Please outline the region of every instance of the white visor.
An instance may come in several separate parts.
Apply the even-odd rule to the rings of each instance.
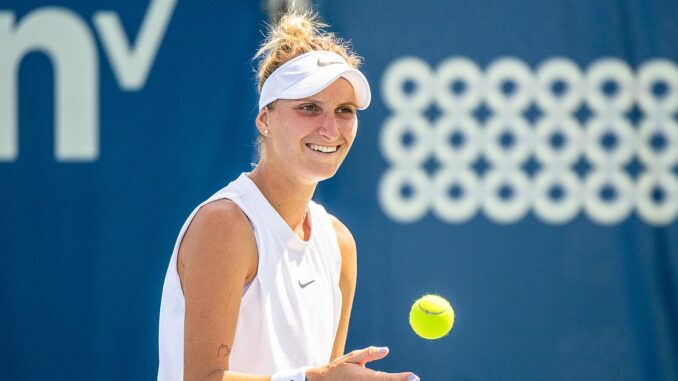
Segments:
[[[364,75],[358,70],[350,67],[342,57],[336,53],[325,51],[312,51],[296,57],[280,66],[267,78],[262,87],[259,103],[259,110],[278,99],[299,99],[311,96],[322,91],[340,77],[347,79],[354,89],[357,109],[364,110],[369,106],[371,99],[370,87]]]

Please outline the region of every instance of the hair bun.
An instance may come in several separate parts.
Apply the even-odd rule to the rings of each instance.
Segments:
[[[300,12],[295,9],[289,9],[279,20],[275,25],[269,25],[266,37],[253,59],[261,59],[258,66],[258,87],[259,91],[270,74],[282,64],[299,55],[312,51],[329,51],[337,53],[345,59],[350,66],[358,68],[362,59],[352,51],[349,43],[324,30],[328,26],[321,22],[317,14],[312,11]]]
[[[313,23],[313,21],[298,14],[289,14],[291,15],[286,15],[281,19],[277,29],[277,31],[282,39],[302,40],[311,39],[316,33],[316,27]]]

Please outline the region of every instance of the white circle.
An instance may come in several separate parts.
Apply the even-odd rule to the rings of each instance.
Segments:
[[[485,214],[492,220],[498,223],[508,224],[519,220],[526,215],[530,207],[531,198],[530,180],[519,168],[515,168],[515,171],[509,172],[494,170],[487,173],[483,180],[483,209]],[[500,195],[500,190],[505,186],[509,187],[512,193],[512,197],[504,200]]]
[[[628,174],[622,171],[611,172],[595,171],[587,176],[585,180],[585,189],[586,193],[584,206],[587,214],[591,219],[600,224],[609,225],[619,223],[628,217],[633,208],[635,199],[634,192],[634,185]],[[613,200],[604,200],[600,194],[606,186],[610,186],[614,188],[616,195]]]
[[[678,124],[675,120],[667,118],[663,120],[657,120],[653,118],[645,118],[641,123],[638,133],[639,139],[638,155],[643,163],[650,168],[664,168],[669,169],[678,164]],[[661,134],[667,143],[660,152],[656,150],[652,147],[652,140],[655,134]]]
[[[383,174],[378,189],[378,196],[383,211],[392,219],[398,222],[405,223],[409,223],[414,222],[422,218],[427,212],[431,203],[430,185],[430,181],[427,175],[424,171],[413,168],[404,169],[404,168],[393,167]],[[411,187],[413,193],[411,197],[403,197],[402,192],[402,186],[407,186]]]
[[[433,182],[433,190],[434,194],[433,203],[433,213],[445,222],[454,223],[464,222],[474,216],[479,208],[481,200],[481,194],[479,181],[475,173],[469,169],[458,171],[448,170],[439,170],[435,176]],[[451,198],[449,194],[449,190],[451,186],[457,186],[462,189],[462,193],[459,198]]]
[[[587,89],[586,94],[587,102],[591,109],[599,113],[604,113],[615,112],[619,113],[627,111],[632,105],[634,101],[635,88],[633,72],[627,63],[622,60],[614,58],[607,58],[596,61],[589,67],[586,78],[587,84]],[[610,96],[604,93],[603,86],[608,82],[614,83],[618,88],[614,95]]]
[[[560,111],[573,112],[579,107],[583,100],[584,94],[584,77],[578,66],[572,60],[565,58],[553,58],[544,62],[537,68],[536,75],[536,88],[537,94],[535,98],[539,106],[546,112],[555,111]],[[560,95],[555,94],[552,88],[557,82],[561,82],[566,85],[566,90],[564,94]]]
[[[527,160],[532,151],[533,141],[534,138],[533,133],[524,117],[517,115],[506,116],[507,114],[493,116],[487,124],[485,129],[486,155],[489,160],[496,164],[512,164],[517,165],[522,163]],[[501,142],[502,137],[505,133],[510,134],[513,142],[509,147],[504,147]]]
[[[486,70],[486,95],[488,105],[495,111],[500,113],[505,112],[519,113],[525,110],[529,106],[532,101],[534,92],[534,80],[530,70],[526,64],[519,60],[514,58],[501,58],[492,63]],[[508,82],[512,83],[515,87],[514,91],[510,94],[505,94],[501,86]]]
[[[582,206],[583,196],[582,189],[582,185],[578,177],[570,171],[561,173],[556,173],[547,170],[538,172],[534,180],[535,197],[534,202],[534,209],[538,217],[545,222],[553,224],[563,224],[572,220],[579,212]],[[555,200],[551,197],[550,192],[555,185],[562,189],[563,195],[561,199]]]
[[[471,111],[476,108],[482,99],[483,81],[483,77],[481,72],[477,65],[472,61],[463,57],[453,57],[445,60],[438,66],[435,79],[436,96],[435,100],[441,109],[454,111],[461,110]],[[463,82],[466,88],[461,94],[455,94],[452,90],[450,85],[456,82]]]
[[[435,125],[434,130],[434,152],[439,161],[444,165],[449,164],[454,165],[458,163],[470,164],[479,156],[482,142],[481,130],[476,120],[467,114],[448,114],[438,120]],[[450,137],[457,133],[463,137],[463,142],[458,146],[453,146],[450,141]]]
[[[678,216],[678,180],[673,174],[668,171],[657,173],[651,173],[647,172],[641,175],[637,184],[637,210],[640,217],[646,222],[653,225],[664,226],[671,224]],[[652,193],[655,187],[660,187],[664,194],[665,199],[659,203],[653,200]]]
[[[430,157],[432,150],[432,132],[428,122],[423,116],[414,114],[407,115],[403,114],[394,114],[387,120],[382,129],[380,143],[382,152],[385,158],[391,163],[405,165],[414,166],[423,163]],[[407,133],[411,134],[414,140],[411,146],[403,145],[403,138]]]
[[[588,159],[593,163],[600,166],[609,165],[623,166],[631,160],[636,150],[637,142],[637,134],[627,119],[620,117],[613,119],[608,119],[600,117],[594,117],[588,123],[586,130],[586,154]],[[616,143],[609,149],[605,148],[601,140],[608,134],[615,136]]]
[[[583,150],[584,134],[577,121],[570,117],[562,118],[553,118],[547,115],[538,121],[535,130],[535,155],[544,166],[558,165],[563,166],[573,165],[580,157]],[[557,133],[563,136],[563,145],[558,148],[553,146],[551,140]]]
[[[433,75],[430,66],[424,61],[415,57],[403,57],[391,63],[387,68],[383,77],[382,84],[382,94],[385,104],[392,110],[397,113],[408,113],[425,110],[431,103],[432,99],[435,94],[435,89],[433,85]],[[402,86],[408,81],[412,81],[416,86],[412,93],[407,93]]]
[[[674,63],[665,59],[655,59],[643,63],[638,69],[638,93],[639,103],[644,112],[648,113],[652,113],[657,110],[661,110],[668,115],[675,113],[678,109],[678,69]],[[654,95],[652,87],[659,81],[665,82],[669,94],[659,99]]]

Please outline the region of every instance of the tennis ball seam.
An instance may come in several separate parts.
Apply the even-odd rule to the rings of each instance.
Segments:
[[[450,308],[446,308],[439,312],[430,311],[424,308],[421,304],[421,302],[417,302],[417,307],[423,312],[428,315],[436,316],[439,315],[446,313]]]

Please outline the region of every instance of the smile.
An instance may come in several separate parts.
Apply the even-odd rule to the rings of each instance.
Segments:
[[[313,144],[306,144],[309,148],[315,151],[325,153],[332,153],[337,151],[340,146],[324,146]]]

